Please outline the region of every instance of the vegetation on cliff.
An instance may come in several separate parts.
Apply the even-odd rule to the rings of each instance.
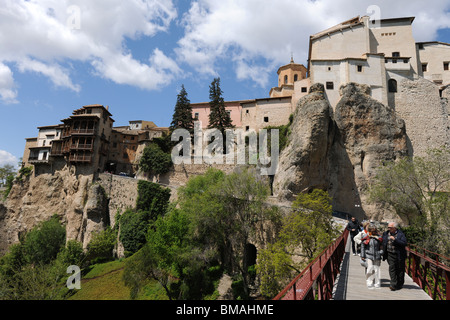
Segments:
[[[384,166],[379,168],[374,181],[370,189],[370,193],[372,201],[391,208],[401,217],[410,222],[405,230],[409,241],[431,251],[450,256],[450,236],[448,229],[450,222],[450,199],[448,191],[450,190],[450,149],[446,147],[429,149],[425,157],[404,158],[396,161],[386,162]]]

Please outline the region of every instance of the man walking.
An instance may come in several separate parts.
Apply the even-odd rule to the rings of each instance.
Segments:
[[[406,250],[407,241],[406,237],[402,231],[398,229],[398,225],[395,221],[388,224],[388,231],[384,232],[383,237],[383,241],[384,251],[383,262],[386,258],[389,266],[390,284],[390,290],[397,290],[401,289],[404,283],[405,272]]]
[[[356,255],[356,250],[354,237],[359,233],[360,229],[358,220],[354,217],[352,217],[348,224],[346,228],[349,230],[351,239],[352,249],[353,255]]]

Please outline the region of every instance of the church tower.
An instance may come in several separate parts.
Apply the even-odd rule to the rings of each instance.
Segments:
[[[293,57],[291,57],[291,59],[290,63],[279,68],[277,72],[278,76],[278,87],[281,87],[280,88],[284,85],[292,85],[297,81],[304,79],[307,77],[307,71],[306,67],[301,64],[296,64],[293,59]]]
[[[289,64],[280,67],[277,72],[278,76],[278,87],[275,87],[270,90],[270,97],[292,96],[294,92],[294,83],[307,78],[307,68],[303,64],[299,64],[295,63],[292,56]]]

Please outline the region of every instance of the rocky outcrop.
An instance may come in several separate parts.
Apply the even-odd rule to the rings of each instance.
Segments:
[[[47,220],[56,213],[66,227],[67,240],[73,239],[82,242],[85,247],[90,239],[91,232],[100,230],[109,224],[108,200],[103,188],[93,183],[93,175],[77,175],[71,168],[66,167],[51,174],[42,174],[25,178],[20,181],[16,181],[11,190],[3,209],[0,208],[0,253],[5,252],[10,245],[19,241],[19,236],[30,230],[40,222]]]
[[[315,188],[327,190],[334,199],[333,208],[338,211],[350,212],[354,207],[347,201],[342,201],[350,197],[354,188],[352,167],[348,159],[340,138],[340,133],[333,119],[333,111],[324,94],[324,87],[320,84],[316,84],[311,87],[308,95],[299,100],[294,116],[287,145],[280,155],[278,170],[273,183],[274,194],[281,200],[287,199],[292,201],[298,193],[307,192]]]
[[[106,227],[110,225],[110,220],[108,206],[108,198],[102,186],[98,184],[94,184],[88,189],[87,200],[83,212],[81,228],[80,232],[78,234],[78,241],[82,242],[84,248],[86,248],[94,234],[106,229]]]
[[[353,168],[353,176],[356,186],[355,203],[359,197],[363,209],[368,217],[375,220],[392,219],[391,213],[385,211],[373,204],[368,204],[367,189],[369,184],[376,174],[377,169],[386,161],[395,160],[408,155],[407,136],[405,122],[397,116],[393,109],[384,105],[371,97],[369,86],[350,83],[340,88],[341,99],[335,109],[335,120],[340,132],[342,142]]]
[[[384,161],[396,159],[407,154],[405,123],[397,118],[394,111],[370,97],[370,88],[364,85],[350,83],[340,89],[341,99],[337,105],[334,114],[324,94],[323,84],[316,84],[312,86],[308,95],[299,100],[292,125],[288,145],[281,153],[278,170],[274,180],[274,192],[279,198],[292,200],[296,194],[318,188],[328,191],[333,200],[333,210],[351,213],[361,219],[365,218],[380,219],[380,209],[368,203],[366,193],[367,187],[376,170]]]

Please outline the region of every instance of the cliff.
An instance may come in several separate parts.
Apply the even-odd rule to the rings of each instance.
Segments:
[[[15,182],[6,202],[0,208],[0,252],[4,252],[10,245],[19,241],[20,235],[30,230],[40,222],[49,219],[52,215],[57,214],[66,226],[67,239],[74,239],[80,241],[85,248],[91,237],[92,232],[102,230],[110,223],[107,194],[100,185],[93,184],[93,175],[77,175],[66,166],[61,170],[57,171],[53,174],[44,174],[27,177]]]
[[[278,170],[274,180],[274,192],[280,200],[293,200],[296,194],[318,188],[328,191],[333,200],[333,210],[350,213],[361,219],[365,218],[381,220],[394,218],[391,213],[382,211],[374,205],[370,205],[367,200],[367,187],[374,175],[376,170],[383,162],[408,155],[406,130],[404,122],[396,116],[395,111],[370,97],[368,86],[350,83],[340,88],[341,100],[337,105],[334,114],[325,96],[323,85],[319,84],[312,85],[308,95],[300,99],[296,108],[287,147],[281,152]]]

